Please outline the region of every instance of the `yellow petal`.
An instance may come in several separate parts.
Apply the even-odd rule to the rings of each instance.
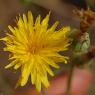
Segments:
[[[54,73],[53,72],[47,63],[44,63],[43,65],[47,72],[52,76],[54,76]]]
[[[21,63],[17,63],[14,67],[15,71],[16,70],[19,68],[21,67],[19,66],[23,65]]]
[[[15,32],[16,32],[14,28],[13,28],[9,25],[8,27],[13,34],[15,34]]]
[[[25,27],[26,29],[27,27],[27,18],[25,14],[23,14],[23,19]]]
[[[6,69],[11,67],[15,65],[18,61],[19,60],[15,60],[13,61],[8,65],[4,67],[6,68]]]
[[[59,64],[58,66],[52,59],[45,57],[41,57],[44,61],[53,67],[58,68],[59,68]]]
[[[28,11],[28,22],[30,27],[33,26],[33,22],[34,24],[33,20],[33,16],[31,11]]]
[[[51,31],[53,33],[58,25],[60,23],[57,21],[50,27],[52,28],[48,29],[49,34]]]
[[[29,65],[29,63],[27,64],[23,64],[22,69],[22,73],[21,71],[22,75],[21,86],[23,86],[27,83],[29,76],[31,72],[32,64]]]
[[[47,15],[44,19],[41,24],[41,30],[42,32],[46,32],[46,31],[48,27],[48,24],[50,15],[51,14]]]
[[[43,84],[47,89],[50,85],[48,80],[47,75],[46,76],[42,76],[40,77]]]
[[[41,89],[41,82],[39,74],[37,74],[37,77],[35,85],[36,85],[36,88],[40,93]]]
[[[49,63],[47,63],[41,59],[40,55],[39,58],[39,64],[43,66],[41,66],[41,73],[42,71],[43,75],[46,75],[46,71],[52,76],[54,76],[54,74],[52,70],[50,68],[48,64]]]
[[[17,23],[19,29],[24,27],[24,23],[20,15],[18,22]]]
[[[37,72],[35,68],[36,67],[34,67],[31,72],[31,80],[32,84],[35,84],[37,77]]]

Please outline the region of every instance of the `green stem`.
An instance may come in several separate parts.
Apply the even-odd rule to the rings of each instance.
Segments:
[[[73,64],[71,64],[70,70],[69,73],[70,71],[69,76],[67,86],[67,90],[65,95],[70,95],[71,93],[71,86],[73,73],[75,65]]]

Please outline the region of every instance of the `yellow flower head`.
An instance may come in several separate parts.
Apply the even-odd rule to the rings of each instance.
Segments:
[[[50,14],[48,15],[41,21],[41,17],[40,15],[37,17],[35,22],[33,21],[33,17],[31,12],[29,11],[27,15],[27,17],[24,13],[22,18],[21,15],[17,21],[17,26],[15,27],[8,26],[11,32],[6,34],[8,35],[1,40],[5,41],[6,46],[4,49],[5,51],[9,51],[11,53],[10,60],[11,58],[12,62],[4,68],[8,68],[14,66],[14,69],[19,69],[17,68],[21,67],[21,75],[18,82],[18,85],[23,86],[27,83],[29,77],[31,74],[31,81],[36,87],[39,92],[41,89],[41,85],[42,83],[45,88],[49,87],[49,82],[47,76],[49,74],[52,76],[54,76],[54,74],[50,67],[59,68],[58,62],[62,62],[67,63],[67,61],[68,57],[60,55],[59,52],[67,50],[69,45],[70,45],[70,40],[71,40],[67,35],[70,30],[70,27],[64,27],[61,29],[57,31],[58,30],[55,30],[58,24],[58,22],[57,22],[49,28],[48,27],[48,23]]]

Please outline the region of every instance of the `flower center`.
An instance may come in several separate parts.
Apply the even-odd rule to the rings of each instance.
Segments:
[[[33,54],[37,53],[38,49],[36,46],[32,46],[30,52]]]
[[[32,54],[38,54],[38,53],[42,48],[41,44],[33,44],[35,45],[31,45],[29,49],[29,52]]]

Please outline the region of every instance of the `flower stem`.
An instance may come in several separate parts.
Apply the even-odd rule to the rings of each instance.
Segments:
[[[44,88],[43,86],[41,91],[42,95],[48,95],[45,89]]]
[[[69,74],[67,86],[67,90],[65,95],[71,95],[71,88],[72,78],[74,70],[75,65],[73,64],[71,64],[70,71],[69,70],[70,73]]]

